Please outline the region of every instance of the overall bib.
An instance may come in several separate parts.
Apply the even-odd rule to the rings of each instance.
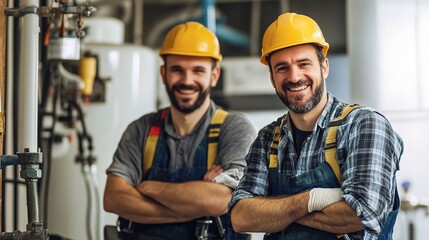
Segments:
[[[190,181],[201,180],[208,169],[207,164],[207,157],[209,138],[207,137],[198,145],[194,157],[194,162],[192,167],[176,169],[169,169],[169,162],[170,158],[166,140],[166,133],[162,132],[159,137],[154,158],[153,163],[143,180],[152,180],[177,183]],[[132,234],[125,234],[132,237],[128,239],[171,240],[189,240],[196,239],[197,220],[187,222],[164,224],[140,224],[134,223],[134,230]],[[212,240],[243,240],[247,239],[248,235],[233,232],[231,221],[229,215],[225,214],[220,217],[225,232],[223,238],[221,238],[216,223],[216,218],[210,217],[211,222],[209,229],[209,239]],[[121,218],[119,219],[125,224],[129,221]]]
[[[300,175],[291,177],[277,171],[277,168],[269,169],[269,184],[272,192],[272,196],[278,196],[293,195],[314,188],[338,188],[339,185],[334,173],[327,162],[322,162],[317,168]],[[293,223],[287,228],[280,232],[266,235],[263,240],[272,240],[276,239],[281,240],[309,240],[307,239],[316,240],[318,239],[323,240],[334,240],[338,239],[336,234],[330,233],[315,229],[306,227],[295,223]]]
[[[269,167],[269,184],[272,196],[283,196],[292,195],[315,188],[339,188],[340,175],[338,163],[335,156],[336,148],[336,128],[331,134],[329,132],[326,140],[327,144],[334,145],[330,147],[325,147],[325,151],[332,151],[334,154],[325,154],[326,161],[321,162],[318,167],[302,174],[295,176],[288,176],[277,168],[278,164]],[[268,234],[264,235],[264,240],[336,240],[342,237],[335,234],[307,227],[296,223],[292,223],[287,228],[280,232]],[[385,224],[378,239],[381,240],[392,240],[393,228],[399,209],[399,197],[396,190],[393,210],[388,216]],[[340,125],[342,120],[356,107],[349,109],[345,109],[340,117],[335,119],[328,125],[329,131]],[[281,122],[280,118],[277,122],[277,131],[274,137],[273,145],[277,146],[280,139],[279,132]],[[274,154],[278,153],[277,149],[274,149]],[[343,238],[347,239],[348,235]],[[332,163],[335,162],[336,166]],[[277,160],[277,156],[274,158]]]

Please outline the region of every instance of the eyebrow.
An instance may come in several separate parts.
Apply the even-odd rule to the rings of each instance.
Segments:
[[[171,71],[177,70],[181,70],[184,68],[179,65],[173,65],[167,68]]]
[[[312,60],[310,58],[306,57],[299,59],[296,61],[294,62],[299,63],[308,61],[312,62]],[[281,65],[288,65],[286,66],[292,65],[287,62],[283,61],[281,62],[280,62],[274,65],[274,69],[275,68]]]
[[[182,66],[178,65],[173,65],[168,68],[171,70],[178,70],[185,69]],[[206,68],[203,66],[196,65],[198,66],[194,66],[190,69],[195,70],[204,70],[205,72]]]

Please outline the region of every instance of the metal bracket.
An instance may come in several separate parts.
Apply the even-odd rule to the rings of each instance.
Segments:
[[[8,8],[5,10],[6,16],[21,17],[27,14],[39,14],[38,7],[36,6],[21,6],[23,7],[13,8]]]
[[[82,15],[87,17],[97,10],[95,7],[91,6],[72,6],[64,5],[59,8],[52,8],[44,6],[40,7],[40,8],[36,6],[23,6],[16,8],[7,8],[5,11],[6,16],[21,17],[28,14],[36,14],[41,16],[42,17],[50,17],[52,13],[63,14],[82,14]]]
[[[74,6],[62,5],[60,9],[60,12],[66,14],[82,14],[82,15],[87,17],[91,15],[91,13],[96,12],[96,8],[92,6]]]

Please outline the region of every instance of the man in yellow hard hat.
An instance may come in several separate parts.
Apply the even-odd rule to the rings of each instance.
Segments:
[[[107,169],[108,177],[104,197],[105,210],[119,215],[119,227],[121,239],[154,239],[177,240],[206,239],[247,239],[248,234],[240,234],[233,231],[227,210],[227,206],[233,190],[242,176],[245,165],[244,157],[255,136],[255,129],[244,115],[234,112],[225,112],[210,99],[210,89],[216,85],[219,78],[221,57],[218,39],[209,29],[196,22],[186,22],[171,29],[167,35],[160,51],[164,63],[159,70],[171,103],[170,107],[146,115],[130,124],[123,136],[114,155],[112,165]]]
[[[308,16],[292,13],[284,13],[267,28],[263,37],[261,62],[268,66],[272,84],[278,96],[288,108],[286,114],[260,130],[246,157],[247,165],[244,176],[234,192],[229,208],[234,229],[240,232],[267,232],[264,239],[325,240],[342,238],[347,239],[392,239],[392,232],[398,211],[399,201],[395,176],[403,150],[403,142],[386,119],[379,113],[367,107],[342,103],[326,90],[325,82],[329,72],[329,65],[326,57],[329,47],[317,23]]]

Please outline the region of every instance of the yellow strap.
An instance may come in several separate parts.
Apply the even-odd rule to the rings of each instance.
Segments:
[[[210,169],[214,164],[216,160],[217,156],[218,140],[219,136],[220,128],[225,119],[229,112],[221,109],[217,109],[211,121],[209,129],[209,141],[212,139],[208,146],[207,169]],[[145,175],[151,167],[153,163],[159,137],[161,129],[161,126],[152,126],[149,133],[145,148],[144,156],[143,169],[143,174]]]
[[[154,121],[156,122],[150,127],[144,153],[143,164],[143,176],[146,175],[146,174],[151,167],[153,163],[157,145],[159,137],[161,133],[162,129],[162,122],[165,119],[167,111],[165,108],[158,113],[159,115],[160,113],[158,121]]]
[[[278,146],[280,139],[280,135],[281,123],[280,121],[277,122],[280,123],[280,124],[275,126],[274,133],[273,141],[271,147],[270,151],[274,151],[272,150],[275,149],[275,152],[270,152],[269,167],[270,168],[277,168],[278,166],[278,153],[277,155]]]
[[[209,129],[209,139],[208,150],[207,165],[207,169],[209,169],[213,166],[215,162],[217,157],[218,141],[220,130],[220,128],[226,118],[228,114],[228,112],[226,111],[221,109],[217,109],[211,121],[211,123]],[[211,138],[214,141],[210,141]]]
[[[329,126],[328,131],[326,138],[325,149],[325,158],[326,160],[333,170],[339,183],[341,184],[341,177],[339,164],[336,158],[336,149],[337,151],[336,142],[336,136],[338,128],[338,125],[334,126]],[[332,123],[333,122],[340,121],[346,117],[351,111],[359,107],[358,105],[347,105],[343,110],[340,116],[339,116],[330,122]],[[337,239],[341,238],[345,235],[343,234],[337,234]]]
[[[153,135],[149,135],[147,141],[144,154],[143,173],[143,175],[145,175],[153,164],[154,157],[159,136]]]
[[[336,138],[338,126],[330,126],[327,133],[325,145],[325,158],[326,160],[333,170],[339,183],[341,183],[341,179],[340,168],[338,162],[336,158]],[[343,110],[340,116],[331,121],[331,123],[342,120],[343,119],[353,110],[359,107],[358,105],[347,105]]]
[[[278,146],[280,139],[281,128],[284,118],[285,120],[286,115],[282,115],[284,116],[279,117],[275,123],[274,129],[274,133],[273,140],[270,147],[269,152],[270,150],[269,161],[269,168],[277,168],[278,166]]]

